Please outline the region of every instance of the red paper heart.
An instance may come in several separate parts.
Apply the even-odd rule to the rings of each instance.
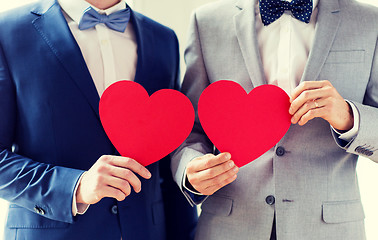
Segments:
[[[198,113],[201,124],[206,134],[219,151],[231,153],[232,158],[237,166],[241,167],[251,162],[263,154],[275,145],[285,135],[291,124],[289,110],[290,104],[288,95],[279,87],[272,85],[264,85],[254,88],[249,94],[237,83],[230,81],[222,80],[212,84],[205,89],[199,99]]]
[[[108,87],[101,97],[99,108],[100,118],[103,126],[108,137],[121,155],[127,157],[134,159],[143,165],[146,166],[163,158],[177,148],[186,138],[189,134],[193,126],[194,120],[194,112],[192,104],[186,96],[177,91],[169,89],[163,89],[156,92],[149,97],[148,93],[140,84],[130,81],[119,81]]]

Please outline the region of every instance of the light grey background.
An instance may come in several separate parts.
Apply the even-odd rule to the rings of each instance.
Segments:
[[[131,0],[126,1],[136,10],[146,15],[175,30],[175,31],[178,36],[180,44],[181,56],[183,56],[183,52],[186,44],[187,34],[187,29],[191,12],[197,7],[215,0]],[[369,160],[364,158],[360,158],[357,168],[357,170],[366,218],[365,220],[366,226],[367,240],[373,240],[378,239],[378,227],[377,229],[378,219],[378,193],[375,186],[378,181],[378,165]],[[34,1],[35,0],[15,0],[11,1],[7,0],[0,0],[0,12],[12,8]],[[7,213],[7,202],[1,199],[0,200],[0,240],[3,240],[3,226],[5,222]],[[378,6],[378,0],[360,0],[358,1]],[[181,72],[185,72],[185,65],[183,59],[181,62]]]

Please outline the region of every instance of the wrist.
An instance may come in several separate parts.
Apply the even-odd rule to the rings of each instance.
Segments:
[[[342,134],[343,133],[347,132],[353,128],[354,124],[354,117],[353,110],[349,103],[345,101],[345,103],[347,106],[347,113],[344,119],[344,120],[343,124],[340,124],[340,126],[334,127],[338,132]]]
[[[87,204],[84,200],[82,190],[82,184],[84,177],[85,179],[85,174],[88,172],[84,172],[78,183],[77,190],[75,194],[76,199],[76,203],[81,204]]]

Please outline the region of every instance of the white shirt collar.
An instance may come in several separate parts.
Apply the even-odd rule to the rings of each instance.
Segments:
[[[110,14],[126,8],[126,1],[122,0],[120,2],[113,6],[107,9],[103,10],[101,10],[95,7],[86,1],[84,0],[58,0],[58,2],[66,14],[74,21],[78,24],[79,24],[83,14],[87,8],[91,7],[97,11],[101,14],[105,14],[109,15]]]

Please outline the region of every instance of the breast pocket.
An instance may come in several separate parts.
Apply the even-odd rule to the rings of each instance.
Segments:
[[[364,62],[365,56],[365,51],[363,50],[346,50],[344,51],[330,51],[326,61],[326,64],[336,64],[355,63],[359,63]]]
[[[365,50],[333,50],[335,51],[330,51],[320,73],[318,77],[319,80],[329,80],[337,90],[342,97],[349,100],[360,102],[362,101],[366,90],[366,86],[370,75],[368,63],[366,60]]]

